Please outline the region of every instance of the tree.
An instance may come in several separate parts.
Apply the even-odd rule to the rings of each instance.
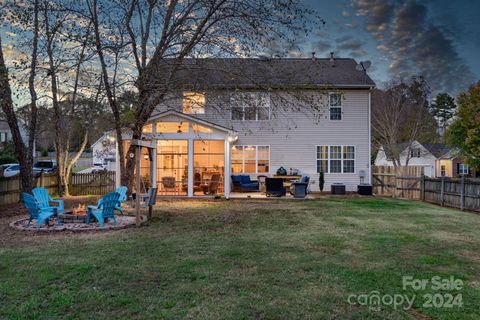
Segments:
[[[437,95],[435,100],[431,106],[430,111],[438,121],[441,129],[441,134],[444,135],[449,122],[454,116],[456,110],[456,106],[454,98],[447,93],[441,93]]]
[[[37,116],[37,95],[35,85],[35,81],[37,69],[37,59],[39,28],[39,0],[34,0],[33,4],[29,5],[24,3],[20,7],[11,7],[11,18],[30,27],[28,32],[32,34],[31,42],[29,45],[31,50],[28,80],[28,86],[31,98],[28,127],[28,139],[27,144],[23,141],[19,129],[18,120],[11,92],[9,74],[4,58],[1,37],[0,38],[0,106],[5,116],[11,131],[16,155],[17,155],[20,167],[21,187],[23,192],[30,192],[33,188],[33,178],[32,174],[33,168],[33,155]],[[27,14],[23,14],[26,10]]]
[[[273,41],[288,43],[292,43],[302,34],[308,33],[310,18],[317,18],[314,12],[305,8],[296,0],[271,0],[267,1],[245,0],[198,0],[174,1],[140,0],[104,1],[89,0],[87,16],[92,22],[95,38],[95,45],[101,68],[108,102],[113,112],[119,153],[121,155],[120,164],[123,185],[131,185],[134,169],[135,159],[126,155],[134,154],[134,146],[124,153],[120,108],[115,91],[119,82],[118,67],[122,65],[121,58],[125,55],[133,58],[137,78],[133,83],[138,93],[138,99],[134,106],[134,121],[130,126],[133,139],[141,139],[143,127],[157,105],[165,101],[172,88],[172,79],[184,59],[188,57],[207,56],[230,56],[257,54]],[[156,75],[167,60],[174,65],[162,77],[161,82]],[[108,33],[107,38],[101,35]],[[287,44],[283,48],[291,48]]]
[[[450,126],[447,132],[447,140],[453,147],[459,147],[463,155],[472,166],[479,170],[480,170],[480,81],[470,87],[467,92],[462,93],[457,97],[458,105],[458,112],[456,118]]]
[[[383,90],[378,89],[373,92],[372,97],[372,139],[377,146],[382,146],[389,154],[395,167],[398,167],[402,165],[400,158],[402,152],[406,147],[408,151],[412,147],[413,141],[426,142],[431,142],[436,133],[435,120],[428,110],[428,99],[429,89],[427,84],[424,79],[420,78],[414,78],[409,82],[400,81],[391,83]],[[405,165],[408,165],[411,155],[407,152],[407,156]],[[403,145],[406,141],[407,146]]]

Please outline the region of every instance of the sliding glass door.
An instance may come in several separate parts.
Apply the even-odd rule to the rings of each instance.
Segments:
[[[166,195],[170,196],[175,195],[187,195],[188,189],[188,140],[157,140],[157,175],[158,195]]]

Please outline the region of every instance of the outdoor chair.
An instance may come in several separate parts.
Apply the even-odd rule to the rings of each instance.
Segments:
[[[258,181],[251,180],[249,175],[232,175],[231,177],[233,185],[233,191],[245,192],[258,191],[259,191],[259,185]]]
[[[176,184],[175,177],[169,176],[165,176],[167,177],[162,177],[162,180],[163,190],[165,190],[165,191],[169,189],[172,191],[175,191]]]
[[[266,178],[266,196],[269,197],[280,197],[286,195],[286,189],[283,184],[283,179],[281,178]]]
[[[119,199],[121,195],[117,192],[113,192],[107,194],[103,196],[102,201],[100,207],[88,206],[87,209],[86,224],[90,224],[90,219],[93,215],[98,222],[101,227],[103,227],[105,222],[108,222],[109,218],[113,219],[114,223],[117,224],[117,221],[115,217],[114,212],[120,204]]]
[[[301,179],[297,181],[293,181],[290,187],[290,193],[296,198],[305,198],[308,192],[309,177],[307,176],[302,176],[302,178]]]
[[[49,218],[56,215],[58,223],[60,223],[60,221],[56,207],[40,208],[34,196],[27,193],[22,193],[22,198],[25,208],[29,211],[30,217],[29,216],[28,226],[34,218],[37,220],[37,224],[41,224],[43,223],[48,224]]]
[[[213,174],[209,183],[207,186],[204,186],[204,194],[207,195],[215,195],[217,192],[220,181],[221,175],[217,173]]]
[[[124,215],[121,205],[121,204],[127,200],[127,194],[128,188],[124,186],[120,186],[114,191],[118,193],[119,193],[120,196],[118,200],[119,202],[118,208],[117,206],[115,209],[115,210],[119,211],[121,215]],[[88,206],[96,209],[100,208],[103,200],[103,198],[97,202],[97,206]]]
[[[62,200],[55,200],[48,194],[48,190],[44,188],[40,187],[37,187],[32,190],[33,195],[40,209],[45,209],[56,208],[57,212],[60,213],[64,213],[64,201]],[[59,204],[57,206],[53,206],[49,203],[53,203],[51,202]]]

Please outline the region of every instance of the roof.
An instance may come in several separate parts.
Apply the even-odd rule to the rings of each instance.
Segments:
[[[426,149],[436,157],[438,158],[444,155],[452,150],[453,149],[444,144],[440,144],[436,143],[438,144],[422,144]]]
[[[423,144],[416,141],[412,141],[414,142],[406,142],[400,143],[399,142],[398,147],[401,152],[404,152],[408,147],[412,147],[415,143],[417,143],[425,148],[429,152],[437,158],[439,158],[448,154],[452,154],[452,151],[455,149],[450,147],[445,144],[438,143],[434,144]],[[388,159],[391,159],[391,153],[389,149],[384,147],[384,151]]]
[[[179,68],[173,74],[173,87],[185,89],[190,88],[284,88],[310,88],[329,87],[333,86],[339,88],[370,88],[376,85],[366,72],[356,70],[357,62],[350,58],[335,58],[333,64],[330,59],[318,58],[313,59],[283,58],[211,58],[197,59],[189,58],[182,61],[180,65],[173,59],[164,60],[159,67],[156,82],[161,85],[175,65]]]

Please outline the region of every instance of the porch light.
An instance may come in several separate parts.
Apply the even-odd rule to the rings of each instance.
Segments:
[[[149,159],[149,155],[148,154],[144,154],[144,159],[147,160]]]
[[[228,139],[229,142],[232,143],[238,140],[238,136],[236,135],[234,136],[229,136]]]

